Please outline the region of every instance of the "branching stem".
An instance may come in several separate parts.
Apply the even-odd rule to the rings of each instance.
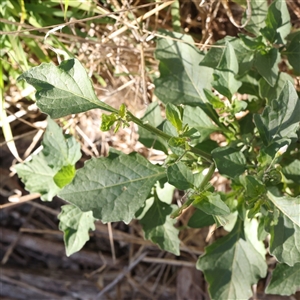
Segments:
[[[127,114],[129,117],[129,121],[131,121],[138,125],[139,126],[160,137],[167,141],[173,137],[168,134],[149,124],[146,124],[141,120],[128,111],[127,110]],[[189,151],[193,153],[198,155],[203,158],[209,162],[213,162],[212,161],[211,155],[197,148],[192,147],[191,146]]]
[[[205,190],[205,188],[212,177],[214,173],[215,169],[215,165],[216,164],[212,163],[209,168],[208,172],[207,173],[204,177],[201,183],[197,189],[200,193]],[[193,203],[194,199],[192,197],[186,201],[183,205],[174,212],[172,213],[170,217],[172,218],[176,218],[180,216],[185,209],[186,209]]]

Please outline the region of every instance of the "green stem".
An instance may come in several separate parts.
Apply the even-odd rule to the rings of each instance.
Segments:
[[[208,161],[208,162],[212,163],[213,161],[211,155],[197,148],[192,147],[191,146],[189,151],[200,156]]]
[[[167,141],[173,137],[155,127],[149,124],[145,123],[128,111],[127,112],[128,117],[129,115],[129,120],[133,122],[139,126],[162,138]],[[210,162],[212,162],[212,160],[211,155],[199,149],[192,147],[191,147],[189,151],[200,156]]]
[[[209,168],[208,172],[203,179],[200,185],[197,189],[200,193],[205,190],[205,188],[212,176],[213,176],[215,168],[215,164],[213,163],[212,163]],[[193,202],[194,200],[194,198],[190,198],[179,208],[174,212],[172,213],[170,217],[174,219],[175,218],[179,217],[182,214],[183,210],[187,209]]]
[[[145,123],[128,111],[127,110],[127,114],[130,118],[129,120],[133,122],[139,126],[159,136],[168,141],[168,140],[173,137],[169,135],[160,130],[153,126],[149,124]]]
[[[207,173],[203,179],[198,189],[201,191],[199,192],[201,192],[211,179],[212,175],[213,176],[215,169],[215,164],[213,164],[215,163],[211,164]]]

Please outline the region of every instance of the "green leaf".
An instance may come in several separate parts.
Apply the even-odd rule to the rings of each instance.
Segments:
[[[286,49],[284,52],[284,53],[287,57],[290,64],[293,68],[296,75],[300,75],[300,63],[299,65],[300,57],[300,30],[294,32],[289,34],[286,38],[288,42],[287,43]]]
[[[168,145],[166,141],[164,139],[157,136],[153,134],[147,130],[141,127],[140,126],[138,131],[139,135],[139,141],[144,145],[149,148],[153,147],[155,149],[160,150],[167,154],[168,152]],[[161,111],[158,102],[153,102],[148,106],[146,111],[145,114],[141,120],[145,123],[147,123],[155,127],[159,127],[163,123],[163,119],[161,115]]]
[[[226,41],[225,44],[225,48],[224,48],[217,67],[217,70],[222,71],[228,71],[236,75],[237,73],[238,75],[238,63],[234,48],[233,48],[232,44],[228,41]]]
[[[259,95],[261,98],[265,98],[267,101],[267,103],[271,103],[274,99],[278,99],[279,96],[283,88],[287,81],[290,81],[293,85],[294,80],[289,74],[281,72],[278,77],[275,86],[273,87],[262,77],[259,81]]]
[[[291,29],[290,16],[287,6],[286,1],[279,0],[275,0],[269,7],[266,20],[266,27],[261,29],[261,33],[272,43],[280,44],[284,44],[286,36],[289,34]]]
[[[212,151],[212,156],[215,162],[220,173],[227,176],[231,178],[233,178],[240,175],[245,171],[246,167],[246,159],[243,153],[232,148],[228,146],[224,147],[216,148],[216,149]]]
[[[69,0],[65,0],[64,3],[64,19],[67,19],[67,13],[69,4]]]
[[[240,131],[242,136],[246,137],[247,136],[252,136],[252,133],[255,127],[253,120],[253,115],[252,113],[248,113],[246,116],[239,120]]]
[[[175,127],[178,132],[182,130],[182,119],[181,114],[179,110],[176,106],[171,103],[167,103],[166,108],[166,117],[169,122]]]
[[[150,208],[152,205],[154,201],[154,197],[151,197],[147,199],[142,207],[135,213],[135,217],[137,220],[141,220]]]
[[[154,190],[159,200],[165,203],[170,205],[171,204],[173,199],[173,195],[175,187],[171,185],[167,182],[166,181],[162,188],[159,182],[157,182],[154,188]],[[135,217],[139,220],[143,218],[146,213],[150,208],[153,204],[154,200],[154,196],[145,201],[145,203],[143,207],[139,209],[135,215]]]
[[[168,182],[176,187],[181,190],[186,190],[193,187],[194,180],[194,176],[192,172],[185,164],[181,162],[177,162],[167,168],[167,172]]]
[[[291,142],[291,140],[286,138],[282,139],[281,139],[278,141],[271,142],[271,143],[269,146],[265,147],[266,146],[261,147],[260,151],[257,157],[258,162],[260,163],[261,167],[265,167],[270,165],[273,159],[275,158],[276,154],[279,150],[281,148],[287,145],[288,147]]]
[[[103,114],[102,113],[102,117],[101,128],[100,126],[101,131],[109,131],[114,124],[117,120],[118,118],[116,113],[113,113],[109,115]]]
[[[92,211],[95,218],[99,219],[105,222],[123,221],[129,223],[138,209],[142,207],[156,181],[166,176],[163,168],[153,165],[140,155],[136,153],[132,153],[128,155],[122,154],[119,155],[115,154],[106,158],[102,157],[98,158],[94,158],[86,162],[83,168],[79,169],[71,184],[67,185],[59,194],[61,198],[77,206],[83,211]]]
[[[243,224],[239,219],[236,225],[232,231],[226,236],[218,240],[206,248],[205,254],[199,258],[196,267],[204,273],[205,278],[209,284],[209,292],[212,299],[249,299],[252,294],[251,285],[256,284],[259,279],[265,277],[267,270],[267,266],[265,260],[262,256],[244,234]]]
[[[188,222],[188,226],[192,228],[200,228],[204,227],[209,226],[215,223],[213,216],[207,214],[201,210],[200,209],[196,209],[196,210],[191,217]]]
[[[285,196],[277,197],[274,188],[269,188],[269,190],[267,193],[267,195],[271,202],[287,217],[294,223],[299,227],[300,227],[300,220],[299,216],[300,206],[300,197],[296,197],[294,198],[289,196]]]
[[[277,264],[275,270],[273,271],[271,280],[265,291],[268,294],[286,295],[288,296],[293,294],[297,292],[300,288],[300,263],[296,263],[295,265],[291,267],[285,264]]]
[[[172,32],[163,32],[168,36],[172,38],[160,38],[157,42],[157,48],[155,54],[157,59],[160,60],[159,69],[160,73],[160,77],[154,81],[155,87],[155,94],[164,104],[171,103],[175,105],[186,104],[195,105],[207,102],[203,89],[205,88],[209,89],[211,88],[212,74],[213,70],[199,65],[202,58],[203,57],[195,46],[193,46],[194,41],[190,36]]]
[[[280,61],[280,55],[278,49],[274,48],[273,48],[268,51],[269,52],[264,51],[260,51],[256,53],[254,62],[254,66],[262,77],[267,81],[270,86],[274,87],[278,78],[279,73],[279,69],[278,64]]]
[[[252,50],[253,53],[259,50],[264,50],[266,47],[265,43],[263,41],[263,37],[261,36],[255,37],[251,37],[247,35],[241,34],[239,34],[239,37],[246,48],[247,49]]]
[[[167,182],[166,182],[162,188],[161,188],[159,184],[157,184],[156,189],[157,196],[158,196],[160,200],[168,204],[171,204],[173,199],[173,195],[174,193],[175,187],[171,185]]]
[[[222,58],[226,52],[225,46],[227,42],[228,44],[229,42],[230,46],[235,39],[236,38],[227,36],[221,40],[217,41],[214,46],[221,46],[219,47],[212,47],[207,53],[201,61],[199,65],[204,66],[214,69],[218,69],[218,67]]]
[[[277,224],[272,227],[270,231],[271,236],[270,245],[270,251],[271,255],[275,256],[278,261],[292,266],[296,263],[300,262],[300,228],[297,224],[292,221],[284,214],[280,214]],[[299,212],[300,210],[294,207],[298,216],[298,222],[299,220]],[[292,202],[291,205],[293,207]]]
[[[226,218],[222,216],[217,215],[213,215],[214,221],[215,219],[216,226],[217,228],[222,227],[224,227],[225,229],[225,227],[228,223],[228,222],[227,218]]]
[[[210,103],[214,109],[225,109],[225,104],[219,97],[215,95],[212,91],[205,89],[204,91],[207,98]]]
[[[60,189],[55,183],[53,179],[57,172],[58,171],[48,166],[45,156],[41,153],[38,155],[33,157],[31,161],[21,164],[16,165],[16,170],[23,183],[25,184],[25,189],[32,193],[41,193],[41,199],[45,201],[52,201],[53,197],[56,196]]]
[[[53,178],[53,179],[55,183],[59,188],[63,188],[66,185],[70,183],[73,179],[75,175],[76,171],[74,166],[72,165],[66,165],[68,166],[63,166],[55,175]]]
[[[260,241],[263,241],[268,237],[269,233],[265,230],[264,221],[264,220],[268,218],[266,216],[265,218],[261,218],[259,219],[259,223],[257,231],[257,236]]]
[[[163,121],[163,131],[169,135],[174,137],[178,137],[178,134],[175,127],[167,120],[166,119],[164,123]]]
[[[58,67],[51,63],[44,63],[25,72],[17,80],[24,80],[35,87],[37,91],[36,94],[37,105],[42,111],[48,114],[53,118],[57,118],[72,114],[86,111],[91,109],[98,108],[111,112],[119,112],[106,104],[98,100],[86,71],[77,59],[64,60]]]
[[[94,219],[91,211],[86,212],[82,212],[79,208],[72,205],[65,205],[61,207],[61,213],[57,216],[60,221],[59,225],[59,229],[64,232],[64,241],[66,249],[66,255],[69,256],[80,250],[89,239],[89,230],[95,230]]]
[[[245,111],[247,107],[247,102],[245,101],[240,100],[236,99],[235,98],[232,102],[232,108],[231,112],[234,114],[236,114],[242,111]]]
[[[295,181],[294,182],[299,184],[300,180],[300,161],[299,159],[295,159],[288,165],[284,167],[283,167],[282,171],[285,177],[289,180]]]
[[[261,77],[256,70],[247,69],[247,72],[241,76],[239,76],[239,80],[242,82],[242,86],[239,88],[238,92],[242,94],[246,94],[253,95],[257,97],[259,96],[259,93],[258,82]],[[260,109],[262,105],[262,101],[259,102],[261,103],[256,103],[260,100],[253,97],[249,97],[248,102],[248,108],[252,109],[249,111],[253,112],[256,111]]]
[[[219,219],[217,223],[217,227],[218,227],[222,226],[224,230],[228,231],[226,232],[231,232],[233,229],[237,221],[238,217],[238,213],[236,210],[225,217],[219,216],[214,215],[214,216],[215,221],[217,216]],[[222,223],[219,222],[222,221]],[[222,219],[219,218],[221,217]]]
[[[180,241],[178,237],[179,231],[174,227],[174,223],[177,221],[169,217],[173,210],[172,207],[168,204],[159,200],[158,197],[154,197],[153,204],[140,221],[143,226],[143,229],[145,234],[145,238],[150,240],[154,243],[158,245],[162,250],[168,251],[176,255],[180,255],[179,245],[180,247]]]
[[[184,146],[186,142],[186,138],[177,137],[173,137],[168,140],[168,145],[171,147],[180,147]],[[184,152],[183,148],[182,151]]]
[[[228,206],[223,202],[219,194],[208,192],[202,193],[199,197],[195,196],[195,199],[192,204],[197,208],[209,215],[214,215],[225,216],[230,214],[230,210]]]
[[[285,138],[297,138],[296,131],[299,126],[300,116],[299,112],[300,110],[300,102],[294,87],[288,80],[284,86],[277,100],[273,100],[270,105],[266,107],[261,115],[255,114],[254,117],[254,121],[257,127],[263,142],[266,146],[270,145],[273,142]]]
[[[267,191],[264,185],[255,178],[254,176],[249,175],[247,176],[240,176],[240,181],[244,187],[245,189],[245,194],[244,194],[246,199],[251,200],[255,199],[264,195]]]
[[[207,152],[205,153],[210,154],[214,149],[218,147],[218,144],[216,142],[209,139],[207,140],[205,140],[205,141],[195,145],[194,148],[200,149],[202,151]]]
[[[48,117],[47,119],[48,123],[47,125],[47,129],[43,137],[42,145],[44,146],[43,153],[45,156],[49,166],[61,169],[62,166],[73,165],[81,158],[80,144],[76,141],[74,137],[69,135],[63,135],[62,130],[55,122]]]
[[[236,65],[237,64],[233,64],[234,68],[233,72],[235,75],[239,74],[239,75],[243,74],[251,69],[253,62],[253,58],[254,52],[246,46],[243,42],[241,38],[237,38],[226,36],[225,38],[216,42],[214,46],[222,46],[220,47],[212,47],[208,52],[200,63],[200,65],[209,67],[220,71],[225,70],[231,70],[226,67],[226,63],[230,62],[230,64],[234,62],[236,57],[238,64],[238,69]],[[229,44],[231,49],[226,51],[226,45]],[[232,55],[233,61],[231,62],[230,53],[231,51]],[[228,58],[226,58],[226,53]],[[221,59],[223,61],[221,64]]]
[[[203,142],[211,133],[216,131],[220,129],[214,125],[211,120],[207,115],[199,106],[197,107],[186,106],[184,107],[183,118],[183,124],[188,124],[188,126],[195,128],[200,134],[200,139],[197,140],[198,143]]]
[[[127,109],[125,104],[123,102],[120,106],[119,111],[119,115],[122,119],[126,119],[127,113]]]
[[[235,38],[230,41],[231,45],[233,46],[234,50],[238,63],[239,68],[238,69],[238,73],[239,77],[244,74],[248,73],[252,68],[253,64],[253,60],[254,54],[258,49],[258,48],[262,47],[262,43],[260,42],[260,38],[254,39],[256,45],[255,49],[251,48],[248,43],[248,46],[243,39],[243,37],[247,38],[248,41],[249,37],[242,34],[239,34],[239,38]]]
[[[300,205],[300,198],[298,197],[294,198],[289,196],[276,197],[276,191],[274,188],[270,188],[267,194],[269,199],[281,213],[275,226],[271,227],[270,231],[271,235],[270,248],[271,254],[275,256],[279,261],[287,264],[291,266],[300,261],[300,221],[299,217]]]
[[[260,29],[265,27],[265,21],[267,14],[268,8],[268,4],[266,1],[256,0],[251,0],[250,4],[251,6],[251,18],[245,29],[250,32],[257,36],[261,35],[260,34]],[[245,12],[243,19],[243,23],[247,20],[247,16]]]
[[[216,70],[215,70],[213,74],[214,78],[212,85],[218,92],[225,96],[229,99],[231,99],[234,93],[238,90],[241,85],[241,82],[235,79],[235,76],[238,72],[238,61],[233,46],[228,42],[226,42],[223,52]]]
[[[264,244],[263,241],[259,240],[258,235],[258,230],[259,224],[256,218],[250,219],[246,218],[244,223],[244,227],[245,235],[248,241],[252,243],[253,246],[263,259],[265,259],[266,252],[267,252]]]
[[[67,169],[71,170],[72,166],[81,158],[80,145],[76,142],[75,138],[67,135],[63,135],[62,130],[55,122],[48,117],[48,125],[44,135],[42,143],[43,145],[43,150],[30,161],[25,163],[16,165],[16,168],[18,175],[22,180],[25,185],[25,188],[32,193],[41,193],[41,199],[45,201],[51,201],[54,196],[56,196],[63,184],[67,184],[71,180],[71,175],[67,170]],[[68,178],[62,178],[61,175],[68,175]],[[56,180],[57,184],[55,182],[54,177],[57,176]],[[65,166],[70,166],[66,168],[62,168]]]

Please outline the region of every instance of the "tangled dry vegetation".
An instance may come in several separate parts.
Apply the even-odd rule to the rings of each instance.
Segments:
[[[162,251],[144,239],[140,226],[137,222],[131,222],[128,226],[121,223],[105,225],[98,222],[90,240],[82,251],[67,258],[64,253],[62,234],[57,228],[57,217],[63,200],[56,198],[50,203],[43,203],[34,195],[28,196],[12,168],[16,162],[28,159],[32,153],[40,150],[40,141],[46,125],[45,116],[37,108],[32,99],[33,91],[29,86],[22,90],[17,83],[14,74],[3,70],[6,76],[4,94],[4,108],[8,116],[5,120],[11,129],[12,136],[1,134],[0,170],[1,176],[0,196],[1,202],[1,269],[2,299],[200,299],[208,299],[207,287],[201,272],[195,269],[195,263],[205,246],[224,234],[224,230],[212,228],[185,230],[189,216],[183,214],[179,220],[181,247],[180,258]],[[152,2],[141,0],[111,0],[107,1],[82,1],[89,4],[92,16],[87,13],[82,19],[67,18],[61,27],[57,24],[37,29],[24,20],[13,22],[0,16],[7,29],[0,34],[20,38],[24,52],[31,53],[27,43],[29,37],[40,49],[46,58],[56,63],[67,53],[75,55],[85,66],[93,81],[95,89],[100,99],[117,108],[123,103],[138,116],[142,116],[148,104],[155,100],[153,80],[158,74],[158,65],[154,57],[155,37],[160,36],[159,30],[182,27],[183,31],[192,35],[198,47],[204,49],[226,35],[235,35],[242,30],[232,24],[232,19],[239,23],[244,9],[236,3],[217,0],[181,0],[177,7],[172,1]],[[137,151],[154,162],[164,161],[165,156],[160,151],[146,149],[138,140],[138,130],[133,124],[117,133],[100,131],[101,112],[93,111],[57,120],[66,132],[72,133],[81,144],[83,156],[77,167],[80,167],[88,157],[106,155],[110,146],[127,153]],[[21,74],[25,67],[18,61],[17,53],[2,53],[0,58],[8,63],[16,74]],[[294,28],[300,27],[300,4],[295,1],[288,1]],[[256,288],[257,299],[300,299],[299,293],[292,297],[268,297],[262,293],[265,282],[261,282]],[[218,190],[226,190],[226,179],[216,176],[213,183]],[[31,65],[38,65],[41,61],[33,54],[26,58]],[[57,8],[63,16],[63,1],[57,1]],[[178,192],[174,196],[174,201],[179,201],[182,196]],[[274,263],[270,258],[270,269]]]

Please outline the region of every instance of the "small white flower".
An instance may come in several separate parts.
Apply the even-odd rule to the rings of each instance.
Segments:
[[[286,151],[288,147],[288,145],[286,145],[282,147],[277,151],[276,155],[277,154],[278,156],[284,154]]]

